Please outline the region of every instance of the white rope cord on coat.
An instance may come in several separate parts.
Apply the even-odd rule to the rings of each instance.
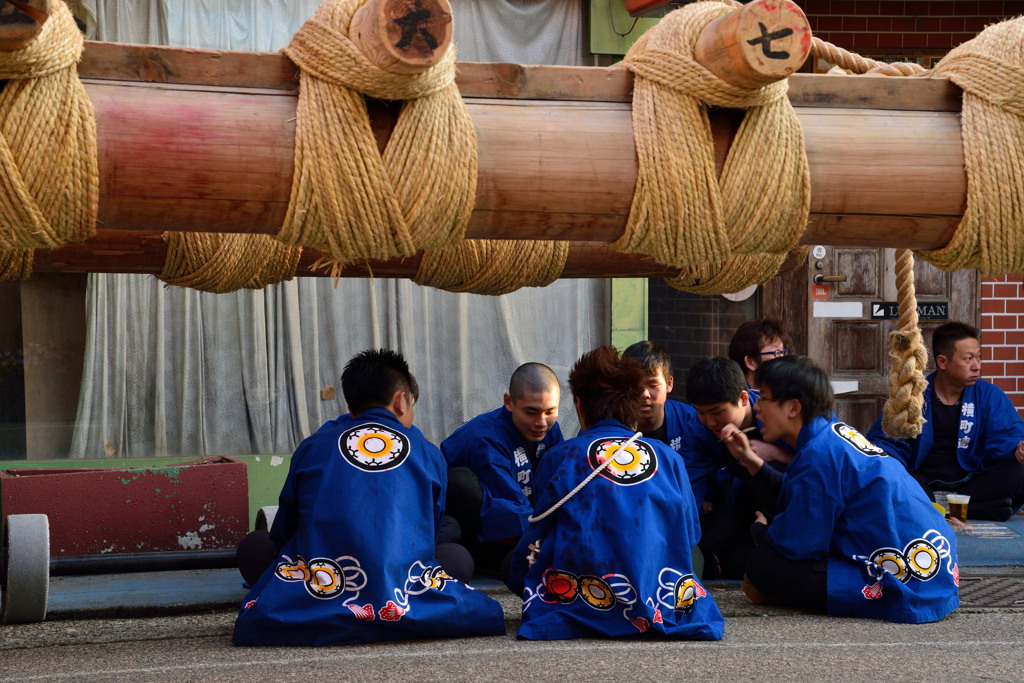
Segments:
[[[543,513],[537,516],[529,516],[528,521],[532,523],[542,520],[554,512],[573,497],[613,462],[616,457],[613,455],[609,457],[578,485],[550,508]],[[638,431],[627,440],[616,452],[620,452],[630,447],[638,438],[642,436],[642,432]]]

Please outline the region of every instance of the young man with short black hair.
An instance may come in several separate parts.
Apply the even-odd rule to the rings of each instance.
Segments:
[[[733,425],[746,433],[752,448],[765,461],[782,471],[792,458],[793,450],[763,441],[753,410],[755,402],[747,388],[743,373],[732,360],[721,357],[709,357],[696,362],[687,374],[686,398],[696,411],[699,419],[715,440],[709,455],[719,463],[711,490],[714,495],[710,508],[701,519],[702,537],[699,545],[705,558],[705,577],[742,578],[747,554],[752,547],[748,528],[754,519],[756,489],[750,486],[748,474],[732,458],[725,445],[717,441],[726,425]]]
[[[826,610],[830,615],[876,618],[897,622],[916,623],[940,620],[959,606],[956,535],[901,464],[850,426],[831,418],[834,398],[828,376],[806,356],[787,356],[759,366],[755,379],[762,392],[756,408],[765,440],[783,440],[797,451],[783,478],[754,453],[745,434],[735,425],[726,425],[721,433],[731,453],[747,470],[756,484],[774,495],[779,507],[770,523],[760,511],[752,532],[757,545],[748,558],[745,591],[756,602],[771,598],[810,609]]]
[[[447,470],[441,453],[412,425],[418,386],[400,353],[384,349],[363,351],[348,362],[340,379],[349,413],[327,423],[300,444],[293,456],[269,537],[280,549],[277,559],[258,578],[244,600],[234,628],[233,641],[236,645],[278,645],[315,646],[411,639],[505,634],[503,610],[496,601],[456,580],[444,570],[435,557],[435,542],[442,517]]]
[[[629,345],[621,356],[638,360],[642,366],[646,375],[638,428],[646,437],[656,439],[668,445],[683,458],[697,505],[701,509],[712,476],[719,465],[713,454],[715,439],[702,425],[694,408],[690,405],[667,398],[674,386],[671,357],[667,350],[656,342],[646,340]]]
[[[1024,503],[1024,422],[1005,393],[998,387],[981,379],[981,351],[980,336],[976,328],[960,322],[950,322],[936,328],[931,339],[936,369],[928,378],[928,385],[924,393],[923,415],[925,419],[921,434],[914,439],[895,439],[883,434],[881,416],[868,433],[869,438],[900,459],[932,500],[936,489],[971,495],[968,510],[969,518],[1005,521]]]

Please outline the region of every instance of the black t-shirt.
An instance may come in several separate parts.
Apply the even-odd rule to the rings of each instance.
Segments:
[[[643,432],[643,436],[647,438],[657,440],[662,442],[668,445],[667,432],[667,421],[663,421],[660,427],[654,430]]]
[[[927,482],[939,481],[951,483],[960,481],[970,474],[961,467],[957,459],[957,447],[962,406],[960,401],[953,405],[944,405],[932,391],[932,413],[931,418],[933,434],[933,444],[920,469]]]

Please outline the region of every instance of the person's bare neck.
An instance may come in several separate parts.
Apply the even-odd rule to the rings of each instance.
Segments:
[[[745,430],[755,425],[755,420],[753,411],[752,407],[749,403],[744,415],[742,422],[739,426],[740,430]]]

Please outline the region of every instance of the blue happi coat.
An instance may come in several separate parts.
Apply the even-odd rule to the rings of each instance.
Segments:
[[[712,597],[693,574],[692,551],[701,536],[697,511],[683,464],[676,454],[656,440],[638,440],[624,455],[615,453],[633,432],[617,421],[605,420],[551,450],[538,467],[536,509],[539,514],[551,507],[610,456],[616,460],[553,514],[530,525],[513,554],[510,583],[525,585],[522,622],[517,636],[528,639],[559,639],[601,636],[660,635],[675,639],[712,640],[722,638],[725,622]],[[525,561],[530,547],[540,538],[540,548],[532,567]]]
[[[532,511],[530,497],[534,489],[532,464],[528,454],[529,443],[520,433],[513,422],[511,413],[503,406],[472,419],[460,427],[440,444],[449,469],[456,467],[467,467],[479,478],[483,493],[481,508],[481,540],[490,542],[520,537],[527,524],[527,519]],[[556,422],[536,448],[535,459],[539,460],[544,452],[564,440]]]
[[[962,469],[973,473],[986,471],[1002,461],[1013,460],[1016,447],[1024,438],[1024,423],[1011,401],[999,387],[980,379],[972,386],[966,386],[962,396],[961,419],[958,429],[957,458]],[[904,463],[908,470],[913,471],[921,466],[932,449],[934,436],[931,418],[934,395],[933,385],[935,372],[928,376],[928,386],[924,394],[923,416],[926,421],[919,436],[912,439],[894,439],[885,435],[881,427],[882,417],[878,418],[868,434],[869,439],[881,446]]]
[[[433,555],[437,531],[448,474],[441,453],[415,428],[405,428],[391,412],[372,408],[355,418],[345,415],[327,424],[301,444],[293,455],[270,536],[282,546],[280,558],[262,575],[245,598],[234,628],[233,642],[238,645],[333,645],[409,639],[505,634],[503,612],[498,602],[445,574]]]
[[[939,620],[957,608],[959,579],[955,533],[901,464],[848,425],[820,417],[803,426],[798,438],[797,451],[782,480],[779,511],[762,538],[790,560],[828,558],[827,589],[828,612],[833,615],[878,618],[895,622],[918,623]]]
[[[705,498],[710,480],[721,466],[720,453],[716,446],[717,438],[700,420],[695,409],[691,405],[670,399],[665,402],[665,419],[666,437],[668,445],[683,458],[693,495],[699,506]]]

